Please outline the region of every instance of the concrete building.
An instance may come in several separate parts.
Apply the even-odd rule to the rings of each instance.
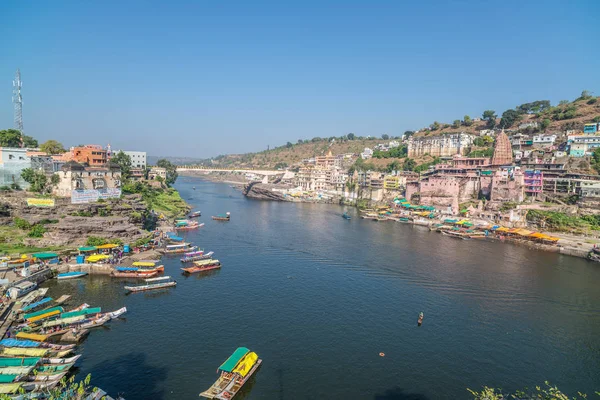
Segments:
[[[70,150],[70,160],[79,163],[87,163],[91,167],[102,167],[106,166],[107,162],[107,150],[103,149],[102,146],[96,145],[87,145],[83,146],[73,147]]]
[[[368,159],[372,158],[373,154],[373,150],[369,148],[365,148],[361,155],[360,155],[362,159]]]
[[[125,154],[129,156],[131,160],[132,168],[145,169],[147,166],[147,157],[146,152],[138,151],[132,151],[120,150],[112,153],[113,157],[121,151]]]
[[[148,177],[152,180],[156,179],[156,177],[160,176],[164,181],[166,178],[167,173],[166,168],[158,167],[152,167],[149,172]]]
[[[411,136],[408,142],[408,157],[413,158],[422,156],[428,154],[434,157],[445,157],[452,156],[456,154],[460,154],[464,155],[470,146],[473,144],[474,136],[466,133],[459,133],[457,134],[448,134],[440,136],[429,136],[417,137]]]
[[[557,135],[534,135],[533,138],[533,143],[536,144],[552,144],[556,141]]]
[[[59,184],[53,188],[53,194],[63,197],[71,197],[72,203],[83,203],[94,202],[99,199],[116,198],[120,197],[121,193],[121,172],[119,167],[113,164],[102,167],[87,167],[79,163],[71,161],[63,165],[60,172],[57,173],[60,179]]]
[[[538,197],[543,191],[543,175],[542,171],[538,170],[526,170],[524,173],[524,180],[525,188],[524,190],[526,195],[532,197]]]
[[[32,167],[31,163],[31,159],[27,154],[28,149],[22,148],[16,148],[0,147],[0,186],[8,186],[15,184],[24,189],[28,188],[29,184],[22,179],[21,173],[24,169]]]

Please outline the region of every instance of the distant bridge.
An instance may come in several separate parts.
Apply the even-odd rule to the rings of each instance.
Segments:
[[[182,166],[178,166],[177,169],[178,172],[192,171],[213,172],[243,173],[251,173],[256,175],[267,176],[271,176],[284,175],[289,171],[270,170],[254,169],[218,168],[214,168],[201,166],[187,165]]]

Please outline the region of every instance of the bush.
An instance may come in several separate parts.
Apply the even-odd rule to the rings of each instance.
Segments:
[[[597,102],[597,98],[593,98],[587,101],[588,106],[589,105],[595,104]]]
[[[122,245],[123,243],[121,239],[109,239],[98,237],[93,236],[89,236],[87,239],[86,244],[88,246],[98,246],[106,244],[113,244]]]
[[[16,227],[23,230],[26,230],[31,228],[31,224],[27,221],[24,219],[17,217],[15,217],[13,221]]]
[[[39,238],[43,237],[44,233],[48,231],[46,229],[43,225],[39,224],[35,224],[26,236],[34,238]]]

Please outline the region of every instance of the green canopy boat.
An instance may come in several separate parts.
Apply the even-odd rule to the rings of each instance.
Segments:
[[[36,357],[14,358],[8,358],[2,357],[0,360],[0,367],[26,366],[34,366],[40,361],[40,357]]]
[[[25,319],[28,319],[45,314],[55,311],[59,311],[61,313],[65,311],[62,307],[58,306],[59,307],[55,307],[49,308],[31,313],[26,314],[22,317]]]
[[[250,350],[244,347],[240,347],[235,350],[233,354],[218,368],[221,370],[227,372],[232,372],[238,363]]]
[[[93,308],[87,308],[79,311],[75,311],[63,313],[60,316],[60,318],[69,318],[84,315],[96,314],[101,312],[101,307],[97,307]]]

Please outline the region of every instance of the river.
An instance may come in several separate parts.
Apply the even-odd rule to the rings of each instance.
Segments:
[[[127,400],[194,399],[217,378],[216,369],[238,346],[246,346],[263,358],[263,365],[236,399],[393,399],[397,400],[470,399],[467,388],[477,389],[485,385],[511,390],[539,385],[548,380],[570,394],[600,390],[600,265],[581,259],[499,242],[456,240],[420,227],[391,222],[381,223],[359,219],[355,209],[336,206],[253,201],[227,185],[182,176],[175,185],[185,200],[202,213],[203,228],[185,233],[185,239],[214,252],[224,267],[200,276],[182,277],[178,257],[164,258],[165,274],[177,277],[178,287],[167,292],[124,295],[124,282],[96,276],[73,281],[47,282],[51,295],[74,294],[76,303],[84,302],[110,310],[128,306],[126,318],[92,332],[82,346],[77,379],[92,373],[92,383],[114,395],[122,393]],[[231,222],[212,221],[209,216],[230,211]],[[423,326],[417,327],[417,316],[422,310],[425,315]],[[340,217],[345,208],[354,218],[349,222]]]

